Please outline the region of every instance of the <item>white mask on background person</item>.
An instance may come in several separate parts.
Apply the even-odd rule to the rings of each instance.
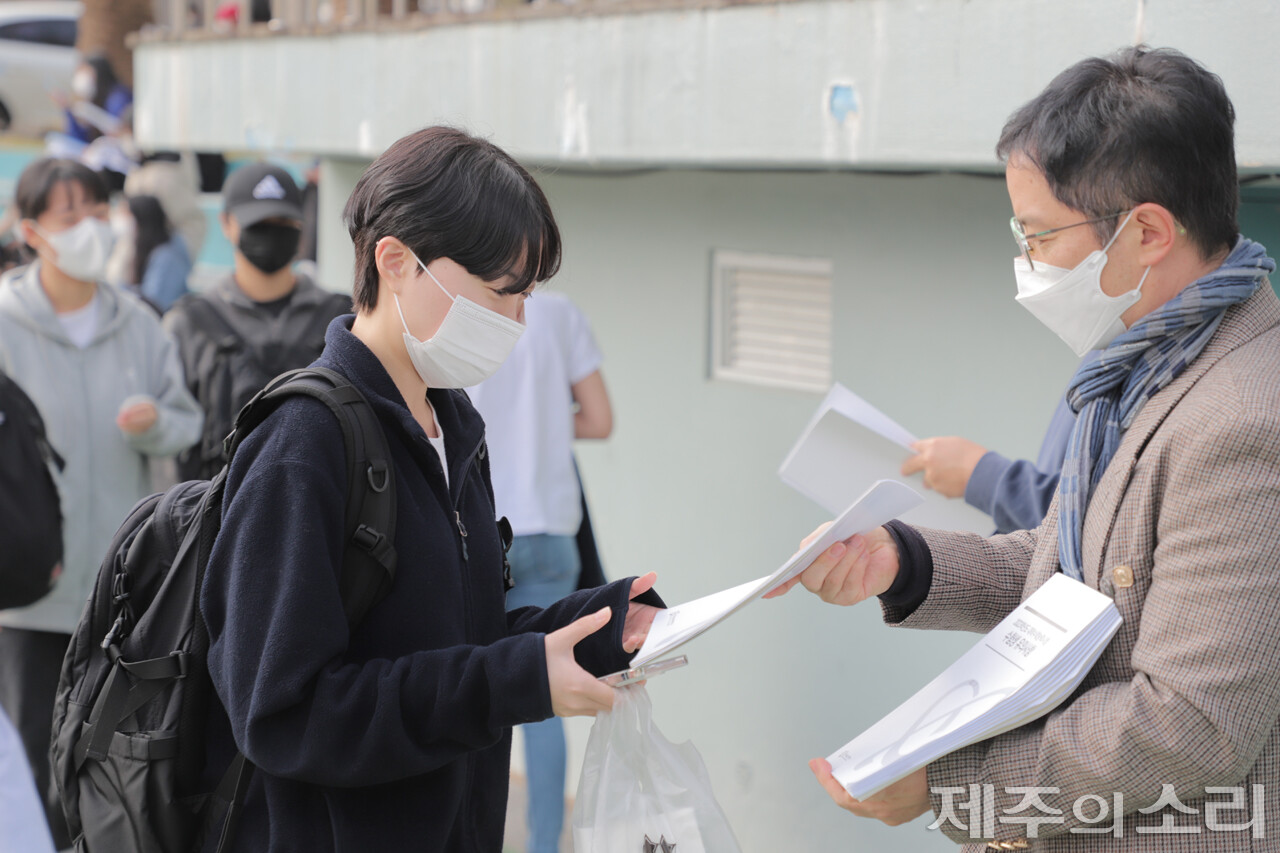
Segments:
[[[87,216],[74,226],[61,232],[50,234],[36,229],[57,254],[57,261],[49,261],[65,274],[76,280],[87,282],[98,282],[102,280],[116,240],[115,232],[109,223],[92,216]]]
[[[413,255],[419,265],[443,292],[452,299],[452,305],[436,333],[428,341],[420,341],[409,332],[397,296],[393,293],[404,331],[403,338],[406,349],[416,371],[429,388],[463,388],[473,386],[492,376],[507,358],[525,329],[523,324],[481,306],[461,296],[452,296],[419,259]]]
[[[74,95],[83,100],[90,101],[97,95],[96,73],[90,68],[81,68],[74,72],[71,83],[71,88]]]
[[[1127,329],[1120,316],[1141,298],[1141,288],[1151,268],[1147,267],[1135,289],[1114,297],[1105,294],[1101,286],[1101,275],[1108,261],[1107,252],[1131,217],[1131,210],[1104,247],[1091,253],[1074,268],[1068,269],[1037,263],[1033,270],[1023,256],[1015,258],[1014,267],[1017,289],[1016,300],[1066,343],[1079,358],[1091,350],[1103,348]]]

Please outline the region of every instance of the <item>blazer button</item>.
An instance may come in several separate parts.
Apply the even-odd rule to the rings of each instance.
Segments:
[[[1134,582],[1134,577],[1132,569],[1126,565],[1119,565],[1113,568],[1112,575],[1112,579],[1116,587],[1121,588],[1128,588],[1132,586]]]

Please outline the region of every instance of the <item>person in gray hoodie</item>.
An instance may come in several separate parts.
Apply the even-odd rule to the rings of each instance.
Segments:
[[[51,593],[31,606],[0,612],[0,703],[19,730],[46,806],[57,847],[70,846],[56,797],[51,793],[48,751],[53,705],[62,659],[111,538],[131,507],[149,492],[148,456],[168,456],[198,441],[203,415],[186,387],[177,353],[152,311],[137,299],[101,281],[114,236],[107,219],[107,191],[96,173],[69,160],[42,159],[25,168],[14,192],[22,237],[39,257],[33,264],[10,272],[0,283],[0,368],[26,390],[44,419],[50,442],[65,460],[65,468],[55,472],[64,521],[64,559]]]

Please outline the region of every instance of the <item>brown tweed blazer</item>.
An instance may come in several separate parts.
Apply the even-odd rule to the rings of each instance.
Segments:
[[[1123,619],[1122,627],[1075,695],[1043,719],[946,756],[927,769],[935,815],[954,814],[940,828],[969,852],[992,848],[1052,851],[1280,851],[1280,301],[1266,284],[1246,302],[1229,310],[1203,353],[1141,409],[1088,505],[1083,532],[1084,581],[1114,599]],[[1058,570],[1056,501],[1039,529],[992,537],[924,530],[936,568],[929,596],[909,618],[886,607],[886,621],[910,627],[987,631]],[[1122,798],[1122,827],[1114,829],[1114,813],[1095,823],[1103,801],[1113,813],[1117,794]],[[1022,788],[1047,788],[1029,808]],[[1255,796],[1266,805],[1260,825],[1242,827],[1257,818]],[[1170,789],[1184,808],[1158,803]],[[1033,834],[1025,818],[1049,818]],[[986,809],[973,809],[975,791]]]

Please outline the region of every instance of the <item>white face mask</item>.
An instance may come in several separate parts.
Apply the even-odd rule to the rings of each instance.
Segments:
[[[87,216],[73,227],[54,234],[46,234],[41,229],[36,229],[57,254],[57,260],[50,262],[69,277],[83,282],[97,282],[102,280],[116,240],[115,233],[110,224],[92,216]]]
[[[1141,288],[1150,270],[1148,266],[1135,289],[1115,297],[1107,296],[1101,288],[1101,274],[1107,263],[1107,252],[1133,214],[1131,210],[1104,247],[1091,253],[1073,269],[1067,269],[1040,264],[1032,270],[1023,256],[1013,262],[1018,291],[1015,299],[1059,337],[1081,358],[1092,349],[1102,349],[1127,329],[1120,316],[1141,298]]]
[[[417,372],[429,388],[463,388],[478,384],[493,375],[510,354],[525,329],[524,325],[459,296],[452,296],[416,256],[419,265],[453,303],[436,333],[427,341],[418,340],[409,332],[397,297],[393,294],[404,330],[403,338],[407,352]]]

